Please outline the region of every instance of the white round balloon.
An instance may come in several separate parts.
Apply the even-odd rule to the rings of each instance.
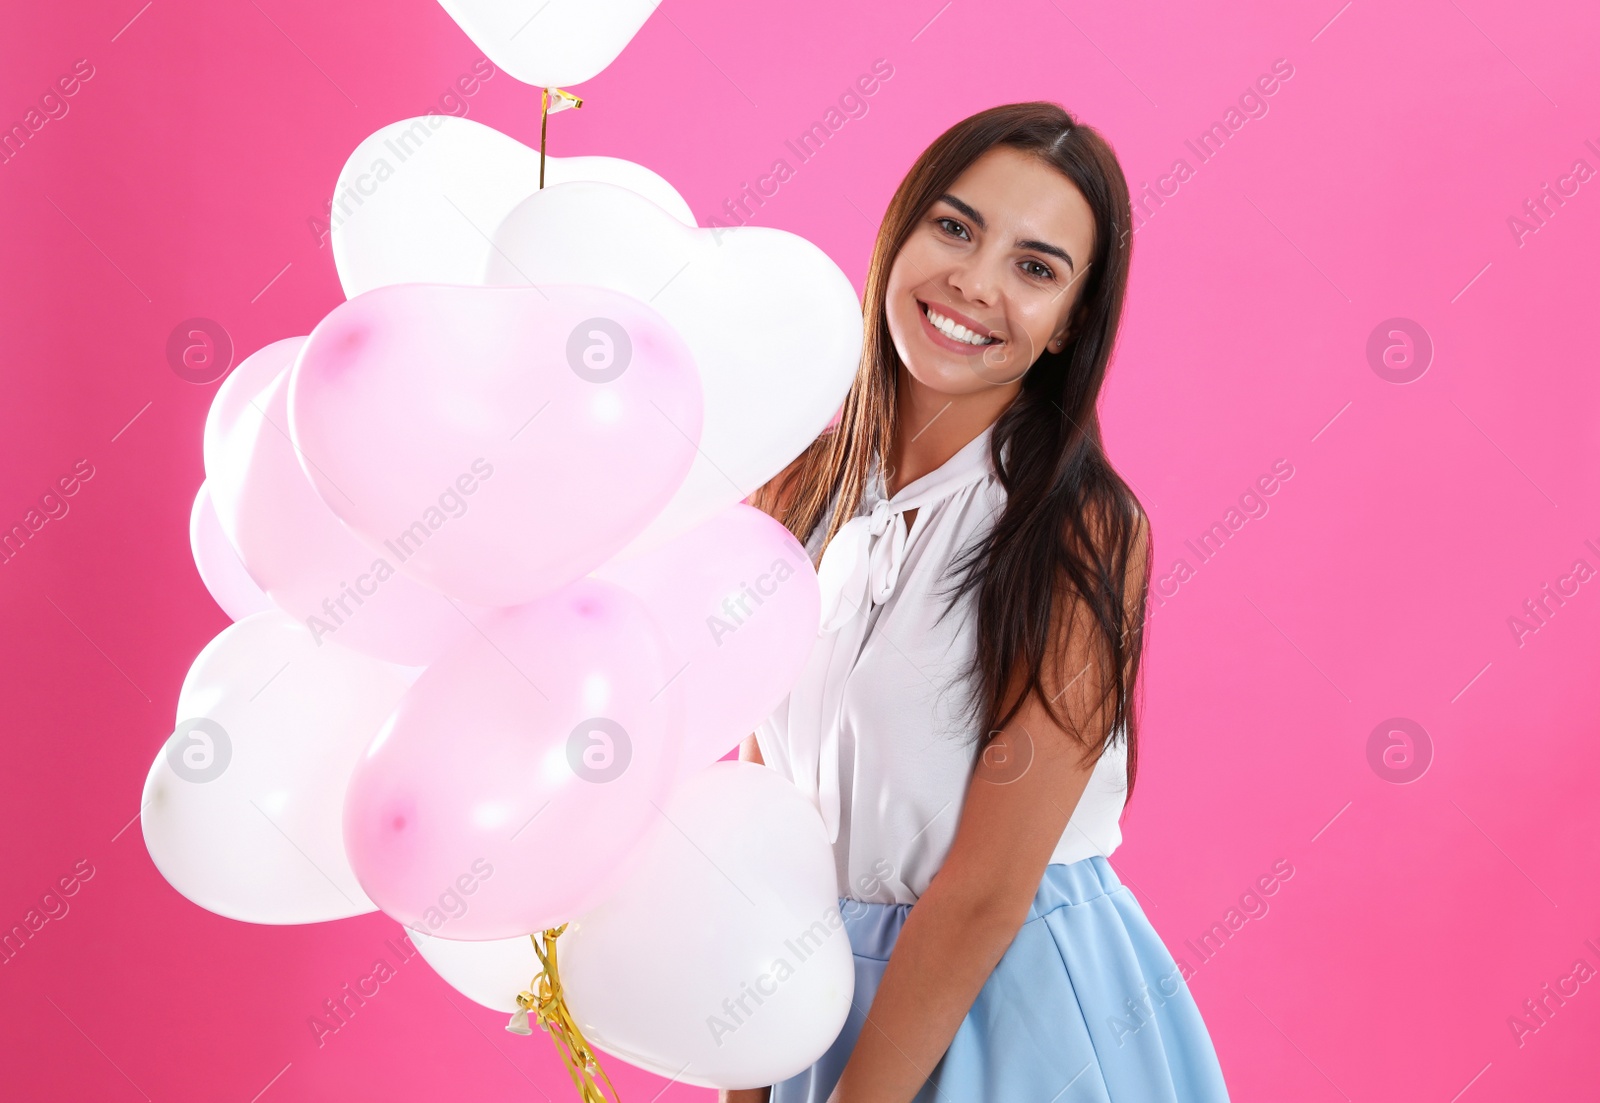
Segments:
[[[271,600],[250,575],[226,535],[216,515],[207,484],[202,482],[191,511],[190,526],[190,546],[197,570],[209,593],[231,620],[238,621],[250,615],[273,607]]]
[[[443,7],[481,50],[499,67],[525,83],[545,89],[579,83],[597,75],[616,58],[655,9],[658,0],[440,0]]]
[[[539,151],[476,121],[446,115],[432,115],[402,120],[379,129],[355,147],[339,176],[329,220],[335,266],[348,299],[379,286],[406,283],[483,284],[494,232],[507,213],[539,188]],[[647,168],[623,159],[601,156],[547,157],[546,186],[573,181],[603,181],[645,197],[688,226],[696,224],[687,203],[667,181]]]
[[[824,430],[846,397],[858,365],[864,335],[860,304],[847,277],[821,249],[797,235],[770,228],[699,229],[685,226],[646,198],[604,182],[577,182],[548,187],[527,197],[500,222],[487,268],[489,283],[577,283],[611,288],[648,302],[671,323],[691,349],[700,370],[705,404],[699,451],[687,477],[667,506],[616,558],[628,559],[659,546],[747,497],[786,466]]]
[[[833,855],[819,814],[793,784],[768,766],[732,761],[716,763],[679,787],[635,857],[625,885],[601,906],[572,921],[558,944],[558,967],[570,1009],[584,1035],[598,1047],[643,1068],[699,1086],[735,1089],[775,1084],[810,1066],[832,1044],[848,1015],[854,990],[854,959],[838,906]]]
[[[154,759],[142,793],[142,827],[147,848],[160,873],[185,897],[209,911],[246,922],[281,924],[319,922],[377,910],[360,887],[343,849],[342,814],[346,783],[361,753],[421,670],[375,660],[331,642],[319,646],[292,616],[275,609],[251,615],[221,631],[196,657],[179,694],[176,728]]]

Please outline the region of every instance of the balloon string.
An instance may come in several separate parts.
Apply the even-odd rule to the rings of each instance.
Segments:
[[[548,115],[551,113],[551,94],[553,91],[558,98],[554,110],[558,111],[568,108],[581,108],[584,101],[580,98],[558,88],[542,88],[541,93],[540,162],[539,187],[541,191],[544,186]]]
[[[595,1052],[583,1036],[567,1006],[557,968],[556,940],[566,930],[564,925],[530,936],[542,970],[516,998],[519,1009],[506,1029],[516,1033],[531,1033],[526,1024],[529,1013],[533,1013],[540,1028],[550,1034],[563,1058],[582,1103],[608,1103],[595,1076],[599,1076],[610,1093],[610,1100],[619,1101],[620,1097],[599,1062]]]

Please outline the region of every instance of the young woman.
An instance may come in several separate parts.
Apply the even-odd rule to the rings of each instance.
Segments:
[[[1119,324],[1129,270],[1131,214],[1126,180],[1107,142],[1054,103],[1021,103],[986,110],[953,126],[924,152],[894,195],[876,241],[865,292],[866,347],[839,422],[752,499],[807,543],[823,586],[823,631],[792,694],[745,744],[741,757],[779,769],[816,802],[833,843],[843,913],[857,968],[853,1010],[833,1046],[810,1068],[771,1088],[723,1092],[724,1103],[964,1103],[976,1100],[1123,1103],[1212,1103],[1228,1097],[1208,1031],[1172,957],[1108,863],[1137,764],[1134,707],[1149,564],[1148,522],[1101,449],[1097,403]]]

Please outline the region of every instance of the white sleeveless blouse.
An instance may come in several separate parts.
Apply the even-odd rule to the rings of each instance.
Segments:
[[[993,424],[943,464],[885,500],[881,470],[875,460],[858,514],[837,533],[817,570],[822,590],[822,627],[803,672],[789,695],[754,733],[764,761],[793,781],[819,809],[832,841],[840,896],[876,903],[911,904],[925,892],[953,842],[977,752],[976,733],[964,717],[969,683],[963,674],[975,648],[974,594],[969,593],[936,625],[957,578],[951,563],[990,529],[1006,505],[1006,493],[988,456]],[[1049,862],[1070,863],[1098,854],[1107,857],[1121,843],[1120,819],[1126,796],[1126,744],[1107,746]],[[827,511],[805,545],[813,560],[826,532]],[[917,510],[909,534],[902,513]]]

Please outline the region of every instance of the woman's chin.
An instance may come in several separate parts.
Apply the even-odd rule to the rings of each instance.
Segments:
[[[903,358],[907,373],[924,389],[954,400],[987,388],[986,381],[974,371],[974,365],[962,363],[953,358],[946,358],[930,353],[923,353],[912,358]]]

